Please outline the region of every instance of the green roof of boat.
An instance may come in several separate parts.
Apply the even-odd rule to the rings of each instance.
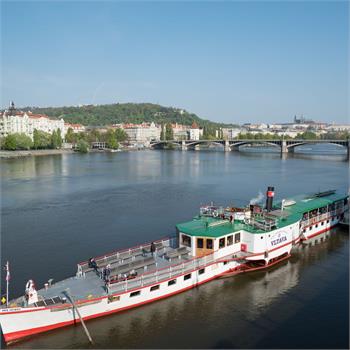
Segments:
[[[339,200],[343,200],[349,196],[346,194],[342,194],[334,193],[327,196],[322,197],[304,196],[300,196],[292,198],[291,199],[297,202],[293,205],[285,207],[286,211],[292,214],[302,214],[308,211],[323,207]],[[280,205],[281,202],[277,203]]]
[[[197,216],[190,221],[176,225],[177,229],[181,232],[193,236],[211,237],[215,238],[223,236],[243,230],[253,233],[264,233],[267,232],[244,223],[244,222],[235,220],[232,224],[227,220],[223,220],[218,218]],[[297,203],[285,207],[283,211],[287,215],[277,218],[277,227],[279,228],[290,225],[300,220],[305,212],[319,208],[340,200],[347,198],[348,194],[341,194],[333,193],[329,195],[321,197],[315,197],[312,195],[307,196],[305,195],[289,198]],[[274,209],[280,209],[282,202],[278,202],[274,205]]]

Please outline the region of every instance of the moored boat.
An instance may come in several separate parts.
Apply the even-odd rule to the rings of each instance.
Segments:
[[[176,235],[153,242],[143,244],[124,250],[114,252],[78,263],[75,276],[55,283],[51,280],[41,289],[37,290],[33,281],[28,282],[24,296],[11,301],[0,309],[0,322],[4,338],[7,343],[35,334],[80,322],[76,309],[78,309],[83,321],[132,308],[179,293],[219,277],[226,277],[240,273],[258,270],[274,265],[288,258],[292,253],[293,248],[330,229],[341,221],[348,208],[348,195],[330,191],[290,198],[274,203],[274,187],[269,187],[266,196],[266,203],[264,207],[254,204],[241,208],[208,205],[200,208],[200,213],[190,221],[176,225]]]

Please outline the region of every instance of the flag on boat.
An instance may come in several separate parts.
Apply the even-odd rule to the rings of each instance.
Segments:
[[[8,282],[10,279],[10,274],[9,263],[8,260],[5,266],[6,274],[6,281]]]

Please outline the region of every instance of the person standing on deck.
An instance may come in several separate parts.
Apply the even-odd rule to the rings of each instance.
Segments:
[[[109,279],[109,277],[111,273],[111,265],[109,264],[107,264],[105,271],[105,280],[108,281]]]
[[[153,258],[154,256],[154,252],[155,254],[156,248],[154,242],[151,243],[151,248],[150,248],[152,256]]]

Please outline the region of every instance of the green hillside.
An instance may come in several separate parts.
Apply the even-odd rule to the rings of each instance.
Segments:
[[[45,108],[31,107],[24,108],[24,110],[30,110],[35,113],[39,113],[46,114],[51,117],[62,117],[65,121],[73,123],[80,123],[86,125],[90,125],[101,126],[124,122],[137,123],[146,122],[165,123],[169,122],[190,125],[195,121],[200,127],[215,128],[231,126],[227,124],[215,123],[208,120],[201,119],[196,115],[180,109],[171,107],[166,107],[155,104],[147,103],[116,103],[118,104],[96,105],[87,105],[79,107],[49,107]]]

